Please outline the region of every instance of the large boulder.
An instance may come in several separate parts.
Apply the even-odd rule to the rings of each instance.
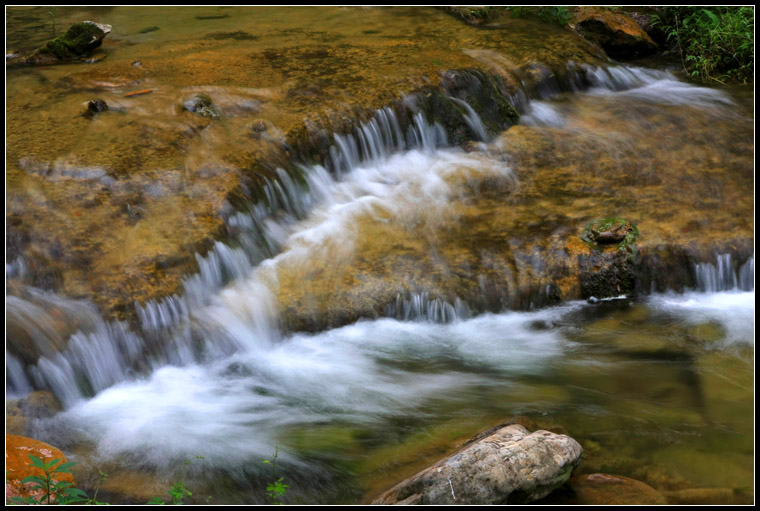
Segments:
[[[581,459],[582,447],[570,437],[541,430],[530,433],[523,425],[509,424],[479,436],[456,453],[398,484],[375,499],[372,504],[484,504],[525,503],[542,498],[566,482]]]
[[[65,455],[58,449],[44,442],[21,436],[6,434],[6,500],[15,497],[25,497],[29,496],[42,497],[42,490],[29,490],[33,483],[22,484],[22,480],[29,476],[46,477],[41,468],[31,466],[30,454],[40,458],[43,462],[47,463],[54,459],[60,459],[62,464],[67,462]],[[53,483],[61,481],[67,481],[75,485],[74,477],[68,473],[56,473],[53,478]]]
[[[613,58],[628,58],[639,57],[652,54],[657,50],[657,45],[647,33],[630,16],[601,7],[583,7],[578,9],[570,24],[571,28],[586,39],[600,46]]]

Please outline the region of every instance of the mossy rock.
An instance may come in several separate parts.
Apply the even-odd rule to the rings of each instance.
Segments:
[[[55,56],[58,60],[73,60],[79,58],[88,52],[100,46],[104,38],[111,30],[111,25],[100,24],[90,21],[82,21],[74,24],[63,34],[50,41],[44,46],[37,50],[34,54],[46,54]]]
[[[594,249],[601,249],[603,245],[617,244],[618,249],[630,252],[634,249],[634,245],[639,235],[639,230],[635,223],[629,220],[618,217],[608,217],[598,219],[588,224],[580,238]]]

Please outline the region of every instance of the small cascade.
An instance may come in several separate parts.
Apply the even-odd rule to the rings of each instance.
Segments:
[[[10,263],[6,263],[6,279],[16,278],[23,279],[27,272],[28,268],[26,263],[23,257],[18,257]]]
[[[743,291],[754,291],[754,258],[750,257],[747,262],[740,267],[738,275],[738,279],[739,289]]]
[[[29,389],[30,382],[36,388],[51,389],[64,405],[72,404],[82,397],[91,395],[125,379],[136,365],[144,351],[144,344],[141,338],[130,331],[127,325],[121,322],[105,323],[90,302],[73,300],[32,288],[25,288],[25,297],[6,296],[6,319],[10,343],[6,357],[8,361],[8,391],[13,394],[20,394]]]
[[[205,256],[195,255],[200,271],[183,279],[183,293],[135,305],[141,335],[131,332],[125,322],[106,323],[90,303],[80,302],[55,305],[85,311],[89,318],[85,327],[62,337],[52,325],[46,338],[44,322],[41,327],[33,320],[15,322],[24,334],[36,340],[47,339],[39,349],[39,357],[31,365],[10,353],[9,390],[21,395],[31,387],[51,389],[66,407],[113,385],[131,378],[139,372],[155,370],[167,364],[183,366],[232,354],[237,351],[254,352],[277,341],[280,335],[273,298],[266,282],[267,265],[292,235],[292,226],[319,204],[336,202],[336,193],[346,195],[337,202],[360,200],[367,190],[353,190],[357,184],[338,186],[355,169],[380,165],[399,151],[418,150],[427,155],[448,144],[444,128],[438,123],[429,123],[420,111],[412,114],[405,135],[393,110],[385,107],[349,135],[335,135],[326,166],[296,166],[289,172],[279,167],[262,187],[262,200],[243,211],[230,215],[227,222],[234,241],[229,244],[217,242]],[[421,297],[398,309],[407,318],[426,318],[430,321],[448,322],[470,315],[467,307],[458,300],[453,304]],[[12,296],[5,301],[11,310],[24,311],[37,306]],[[24,260],[18,260],[6,266],[7,276],[23,276]],[[483,125],[471,108],[466,114],[473,126]],[[27,317],[45,318],[45,311],[41,309]],[[375,180],[378,169],[373,167],[368,176]],[[238,302],[243,295],[252,301]],[[392,185],[394,178],[382,185]]]
[[[717,256],[717,264],[709,263],[697,263],[694,268],[696,280],[696,284],[699,291],[706,292],[715,292],[728,291],[738,289],[745,291],[752,291],[754,288],[754,258],[750,257],[738,270],[735,270],[730,254],[722,254]]]
[[[6,349],[6,399],[11,399],[23,397],[33,390],[32,385],[28,378],[24,368],[24,364],[16,357],[11,354]]]
[[[450,99],[465,110],[463,117],[473,132],[478,138],[481,141],[486,142],[489,138],[481,121],[480,118],[473,108],[466,102],[454,97],[450,97]]]
[[[84,397],[93,395],[132,376],[134,367],[144,352],[144,344],[141,338],[130,331],[125,323],[117,322],[107,323],[101,322],[93,333],[78,332],[70,337],[63,351],[41,357],[36,365],[30,370],[35,387],[51,389],[66,408]]]
[[[345,175],[362,164],[375,164],[385,160],[395,153],[413,149],[431,150],[447,145],[445,130],[436,122],[431,124],[427,122],[421,112],[415,113],[405,135],[395,112],[391,108],[387,107],[376,111],[372,119],[359,125],[352,133],[344,135],[334,134],[334,143],[329,149],[326,164],[327,169],[336,176]],[[476,113],[472,112],[476,118]]]
[[[473,315],[467,304],[457,297],[452,304],[438,297],[431,299],[428,292],[412,293],[405,296],[401,294],[397,295],[396,301],[386,307],[386,317],[407,321],[425,321],[435,323],[448,323],[469,318]]]
[[[585,66],[586,75],[592,88],[591,92],[606,94],[614,92],[633,97],[640,100],[646,100],[660,104],[687,105],[706,107],[714,106],[715,104],[732,105],[733,102],[728,95],[719,90],[694,85],[679,81],[671,72],[626,66],[597,67]]]

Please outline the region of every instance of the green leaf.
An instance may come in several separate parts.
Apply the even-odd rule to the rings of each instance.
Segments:
[[[71,496],[77,496],[81,497],[88,498],[88,496],[84,491],[80,489],[75,487],[70,487],[72,488],[67,488],[64,490],[64,494]]]
[[[165,505],[165,502],[161,499],[159,497],[155,497],[146,503],[149,505]]]
[[[56,468],[56,472],[69,473],[71,473],[68,469],[73,466],[77,464],[76,462],[66,462],[68,463],[63,463],[57,467]]]
[[[45,465],[43,461],[39,458],[35,456],[30,454],[29,456],[31,459],[31,465],[40,468],[44,469]]]
[[[41,485],[43,486],[48,483],[47,482],[46,480],[38,476],[26,476],[21,482],[22,484],[31,483],[36,483]]]
[[[713,12],[708,9],[702,9],[702,12],[708,16],[712,22],[714,27],[720,23],[720,19]]]

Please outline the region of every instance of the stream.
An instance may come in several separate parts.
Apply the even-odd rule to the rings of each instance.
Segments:
[[[601,472],[636,478],[662,491],[727,488],[750,504],[754,482],[754,258],[729,251],[732,241],[753,232],[753,111],[746,91],[687,84],[672,68],[626,65],[585,66],[585,86],[569,91],[525,92],[517,125],[493,136],[470,104],[453,97],[472,141],[457,147],[442,124],[418,111],[404,128],[395,110],[384,106],[350,132],[335,134],[323,164],[298,163],[297,173],[279,168],[262,182],[260,202],[225,216],[231,238],[196,256],[198,270],[185,273],[177,294],[134,302],[134,320],[107,319],[88,298],[25,285],[5,296],[9,339],[27,339],[34,352],[6,348],[6,399],[19,399],[40,388],[52,391],[65,409],[52,417],[30,419],[25,434],[60,447],[77,466],[73,471],[81,488],[93,489],[101,471],[110,474],[99,495],[111,503],[146,503],[182,476],[193,492],[193,503],[237,504],[266,503],[272,467],[261,462],[277,453],[277,471],[288,486],[286,504],[368,504],[376,495],[448,454],[479,432],[507,420],[571,435],[585,448],[578,474]],[[643,249],[698,240],[711,248],[703,260],[688,259],[681,265],[693,284],[674,289],[667,277],[653,273],[643,291],[596,300],[551,300],[565,239],[592,219],[616,212],[637,220]],[[9,202],[19,204],[38,179],[86,180],[119,191],[97,168],[104,154],[97,149],[86,177],[72,174],[88,151],[72,145],[51,173],[19,170]],[[192,151],[185,173],[224,158],[234,141],[209,128]],[[127,108],[121,117],[103,118],[100,128],[113,135],[123,122],[145,122],[146,113]],[[166,154],[167,173],[155,176],[156,195],[195,184],[171,179],[174,168]],[[20,257],[6,262],[6,280],[26,278],[31,263]],[[185,98],[188,89],[158,88],[152,108],[166,95]],[[176,114],[162,110],[151,122],[181,123]],[[32,78],[8,75],[12,94]],[[156,210],[148,201],[144,220],[132,221],[135,234]],[[153,153],[144,159],[160,169],[161,158]],[[343,26],[338,12],[325,30]],[[228,133],[243,124],[230,114]],[[149,23],[131,19],[129,29]]]

